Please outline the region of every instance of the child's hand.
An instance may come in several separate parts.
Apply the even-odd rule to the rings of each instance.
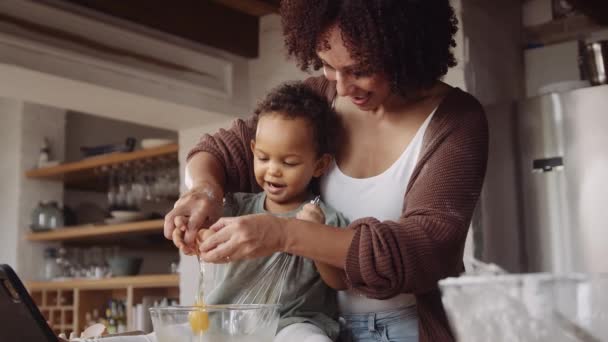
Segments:
[[[304,205],[301,211],[297,213],[296,218],[302,220],[319,223],[324,224],[325,222],[325,217],[324,213],[321,208],[317,205],[310,203],[306,203],[308,204]]]

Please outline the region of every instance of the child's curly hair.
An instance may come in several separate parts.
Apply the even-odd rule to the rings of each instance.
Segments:
[[[270,91],[270,93],[260,102],[255,110],[255,118],[256,122],[261,117],[265,115],[280,115],[289,118],[302,118],[309,122],[313,132],[313,139],[316,151],[319,156],[328,153],[332,155],[336,152],[336,142],[338,131],[338,119],[337,115],[326,98],[302,82],[290,82],[284,83]]]
[[[366,73],[384,73],[391,82],[391,87],[395,93],[400,94],[413,90],[428,88],[447,73],[448,69],[456,65],[456,60],[451,50],[456,45],[454,37],[458,29],[458,22],[449,0],[282,0],[280,9],[287,53],[295,59],[302,70],[307,70],[311,67],[317,71],[323,66],[316,52],[328,48],[326,33],[333,24],[341,30],[343,40],[353,59],[362,65]]]

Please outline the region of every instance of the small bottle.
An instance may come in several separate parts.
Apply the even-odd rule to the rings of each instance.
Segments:
[[[85,329],[90,326],[94,324],[92,317],[92,314],[90,312],[86,312],[85,315]]]
[[[63,247],[62,247],[58,249],[56,261],[57,264],[59,269],[58,276],[62,278],[66,278],[71,276],[70,272],[71,264],[67,256],[67,249]]]
[[[126,323],[125,310],[124,303],[120,302],[119,302],[117,306],[117,330],[118,334],[126,332],[127,328]]]
[[[100,323],[100,320],[99,313],[98,309],[93,309],[92,315],[92,319],[93,323]]]
[[[106,310],[106,314],[107,324],[106,329],[109,335],[110,334],[116,334],[117,330],[116,327],[116,323],[114,318],[112,315],[111,309],[108,307]]]
[[[50,148],[48,138],[45,137],[42,145],[40,151],[37,165],[39,168],[44,166],[49,162],[50,158]]]

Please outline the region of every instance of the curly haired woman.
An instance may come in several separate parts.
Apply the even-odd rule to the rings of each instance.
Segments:
[[[203,138],[189,155],[188,170],[194,186],[179,199],[165,221],[165,236],[170,239],[177,223],[189,226],[184,238],[175,240],[176,245],[192,248],[198,230],[207,226],[216,232],[198,246],[201,257],[208,262],[223,262],[265,256],[281,251],[305,257],[337,267],[342,282],[332,282],[333,287],[346,289],[338,294],[344,341],[450,341],[454,339],[442,307],[437,283],[442,278],[458,275],[463,269],[462,255],[469,224],[481,190],[486,166],[488,137],[485,115],[477,100],[463,91],[443,83],[441,79],[456,62],[452,52],[457,23],[450,0],[282,0],[281,13],[287,51],[303,70],[322,68],[325,75],[308,79],[307,83],[330,100],[340,117],[339,146],[335,160],[321,180],[321,195],[325,202],[343,213],[352,222],[347,229],[337,229],[322,224],[263,215],[219,219],[224,191],[260,191],[252,171],[254,157],[248,147],[256,131],[252,120],[237,120],[231,128]]]

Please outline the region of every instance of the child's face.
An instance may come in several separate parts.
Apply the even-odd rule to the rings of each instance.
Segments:
[[[308,194],[307,188],[312,178],[321,176],[331,161],[330,155],[317,156],[313,140],[313,129],[305,119],[300,118],[290,119],[278,114],[271,113],[261,116],[258,122],[255,141],[250,142],[254,157],[254,170],[257,183],[261,186],[267,195],[267,199],[290,209],[295,208],[303,202]]]

